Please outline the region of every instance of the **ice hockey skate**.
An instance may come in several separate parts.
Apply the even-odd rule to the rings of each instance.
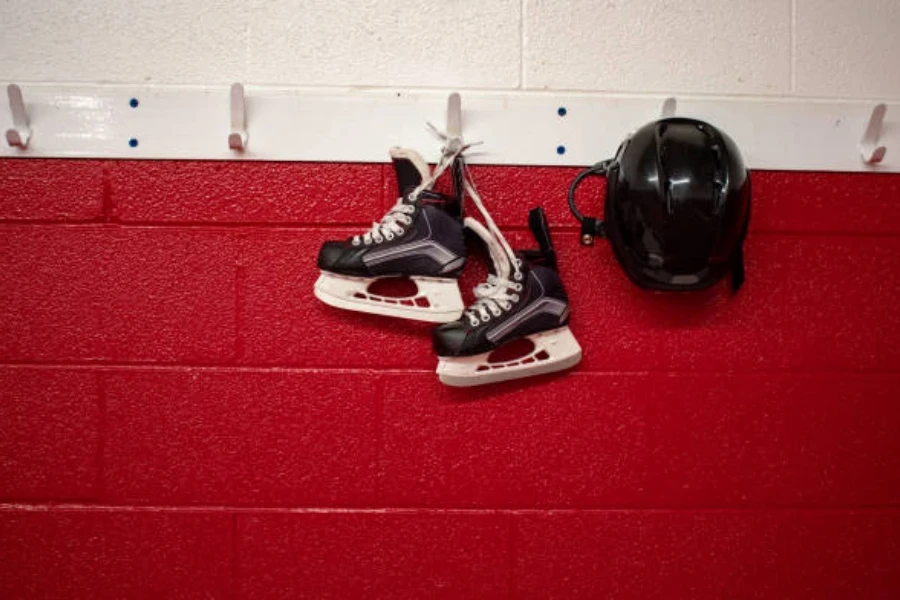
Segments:
[[[390,151],[398,186],[398,200],[385,216],[368,231],[343,241],[326,241],[317,258],[321,273],[315,285],[315,295],[326,304],[343,309],[415,320],[444,323],[459,318],[464,308],[457,281],[465,262],[465,248],[462,218],[461,153],[465,148],[459,144],[445,150],[433,173],[421,155],[409,149],[394,148]],[[415,284],[415,291],[405,296],[384,295],[370,288],[378,279],[405,277]],[[448,170],[454,174],[454,194],[441,194],[432,189],[439,177]]]
[[[568,326],[569,314],[568,299],[556,269],[556,262],[544,213],[539,207],[529,214],[529,225],[541,248],[515,255],[472,189],[468,194],[481,208],[488,226],[484,226],[470,218],[466,218],[465,225],[486,243],[493,267],[487,280],[475,288],[476,301],[467,308],[459,320],[436,327],[433,336],[433,346],[439,358],[437,372],[441,381],[447,385],[465,387],[516,379],[563,370],[575,365],[581,360],[582,350]],[[509,344],[516,344],[518,340],[527,340],[525,354],[511,359],[496,358]]]

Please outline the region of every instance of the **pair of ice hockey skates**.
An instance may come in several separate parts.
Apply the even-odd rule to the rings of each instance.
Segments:
[[[544,211],[538,207],[529,213],[529,225],[541,249],[514,253],[481,201],[461,156],[463,144],[448,144],[433,172],[423,158],[413,150],[394,148],[390,151],[398,186],[398,200],[391,210],[368,231],[347,240],[324,242],[317,259],[321,274],[315,285],[315,295],[326,304],[344,309],[443,324],[433,331],[433,347],[439,359],[437,372],[441,381],[451,386],[472,386],[559,371],[573,366],[581,360],[581,348],[568,327],[569,313],[568,299],[556,269],[556,262]],[[465,308],[457,280],[466,262],[464,228],[471,230],[486,246],[493,266],[487,280],[475,287],[475,303]],[[369,289],[376,279],[406,277],[415,283],[417,291],[405,297],[386,296]],[[462,199],[468,194],[485,219],[485,225],[462,214]],[[453,194],[435,192],[434,184],[445,171],[453,176]],[[509,344],[524,344],[518,357],[504,359],[499,356]]]

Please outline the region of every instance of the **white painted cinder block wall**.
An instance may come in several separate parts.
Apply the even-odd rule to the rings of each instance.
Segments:
[[[278,85],[676,93],[900,100],[900,0],[176,0],[160,1],[144,0],[3,0],[0,4],[0,80],[27,82],[88,82],[178,84],[226,84],[236,81]]]

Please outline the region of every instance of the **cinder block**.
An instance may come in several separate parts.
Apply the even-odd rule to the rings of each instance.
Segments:
[[[795,23],[795,65],[796,93],[809,96],[869,98],[897,98],[900,94],[900,81],[897,76],[897,57],[900,50],[896,32],[900,24],[900,5],[893,0],[868,0],[864,5],[850,0],[797,0]]]
[[[100,421],[98,386],[95,374],[89,371],[5,366],[0,368],[0,499],[16,499],[69,500],[95,497],[98,470],[97,457]]]
[[[305,511],[241,515],[237,516],[236,569],[237,598],[249,600],[262,597],[287,600],[307,598],[318,599],[360,597],[375,598],[379,587],[376,549],[381,529],[381,516],[371,512],[355,512]]]
[[[0,70],[9,81],[74,81],[146,84],[228,84],[246,79],[246,28],[249,21],[249,12],[244,4],[233,4],[225,0],[215,0],[198,4],[187,0],[174,0],[157,6],[129,0],[112,9],[106,2],[52,5],[44,3],[4,4],[0,9],[0,21],[20,39],[28,39],[29,43],[8,44],[0,58]],[[223,99],[223,128],[227,126],[227,94]]]
[[[0,564],[0,596],[12,600],[36,598],[87,598],[106,599],[171,597],[204,599],[211,598],[230,598],[230,557],[232,549],[232,516],[222,513],[169,512],[157,510],[109,509],[86,510],[2,508],[0,512]]]
[[[805,506],[896,505],[900,499],[900,440],[896,434],[900,413],[897,393],[900,388],[900,376],[850,373],[784,374],[771,373],[739,375],[647,375],[643,394],[650,405],[649,412],[645,505],[652,506]]]
[[[761,525],[766,520],[756,513],[653,512],[604,510],[587,512],[522,513],[514,518],[517,551],[514,570],[515,596],[522,598],[704,598],[769,598],[778,591],[777,583],[771,581],[772,551]]]
[[[388,512],[382,518],[382,531],[376,546],[377,565],[380,575],[382,591],[378,595],[382,598],[406,598],[411,600],[426,597],[453,599],[458,598],[476,598],[493,599],[507,597],[509,593],[513,542],[510,538],[511,526],[509,516],[501,513],[431,512],[416,511],[412,513]]]
[[[297,82],[306,85],[348,85],[513,88],[519,84],[520,58],[520,2],[516,0],[498,0],[487,3],[432,3],[426,0],[414,0],[401,4],[385,0],[374,0],[362,3],[351,0],[314,0],[303,5],[304,14],[316,18],[298,18],[297,7],[291,3],[256,0],[251,3],[250,18],[254,24],[249,36],[248,51],[249,80],[261,83]]]
[[[900,553],[900,511],[894,508],[858,508],[845,510],[811,511],[795,510],[773,513],[764,526],[756,535],[772,540],[776,560],[772,574],[779,585],[781,597],[800,598],[841,598],[865,600],[871,599],[888,600],[900,596],[900,572],[896,567],[896,558]]]
[[[473,513],[388,511],[390,512],[297,512],[288,514],[266,513],[239,517],[237,546],[239,598],[345,598],[350,596],[372,598],[506,598],[509,592],[510,542],[508,516],[494,513]]]
[[[378,433],[378,396],[381,388],[379,379],[369,374],[329,372],[267,372],[236,370],[118,370],[105,373],[108,430],[103,462],[107,496],[117,502],[267,506],[321,505],[325,506],[364,505],[373,501]]]
[[[528,0],[525,5],[524,32],[525,87],[532,88],[649,92],[689,92],[735,94],[782,94],[790,91],[791,35],[791,4],[789,0],[767,0],[751,3],[723,3],[710,0],[665,1],[660,3],[609,2],[600,4],[586,0],[559,2]]]
[[[195,230],[120,228],[112,226],[49,227],[45,226],[8,226],[0,228],[0,300],[3,334],[0,338],[0,358],[8,360],[80,361],[180,361],[227,362],[233,357],[235,340],[235,281],[236,247],[231,233]]]
[[[382,166],[374,164],[315,163],[284,163],[245,161],[115,161],[110,166],[111,189],[117,218],[130,222],[215,222],[300,224],[369,223],[381,217],[380,193]]]
[[[82,221],[97,220],[103,217],[103,162],[92,160],[26,159],[2,159],[0,163],[0,220],[39,220]]]
[[[417,376],[399,375],[385,376],[384,447],[381,455],[384,503],[394,506],[511,507],[631,505],[643,498],[648,451],[647,424],[648,387],[642,378],[633,376],[552,376],[473,389],[445,388],[433,373]]]
[[[680,599],[747,598],[892,598],[900,591],[900,577],[894,567],[900,523],[899,511],[733,511],[612,511],[525,513],[515,516],[516,562],[514,577],[516,598],[595,598],[599,597]]]

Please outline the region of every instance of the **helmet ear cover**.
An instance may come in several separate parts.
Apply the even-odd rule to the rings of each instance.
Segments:
[[[568,198],[570,210],[581,225],[581,244],[592,245],[596,236],[608,238],[618,261],[633,282],[646,289],[676,291],[701,289],[712,286],[730,272],[733,290],[739,289],[744,280],[742,244],[746,235],[750,216],[750,175],[734,142],[713,126],[695,119],[671,118],[648,123],[619,145],[615,158],[599,162],[578,174],[569,187]],[[575,205],[575,192],[584,179],[591,176],[606,176],[605,220],[583,215]]]

